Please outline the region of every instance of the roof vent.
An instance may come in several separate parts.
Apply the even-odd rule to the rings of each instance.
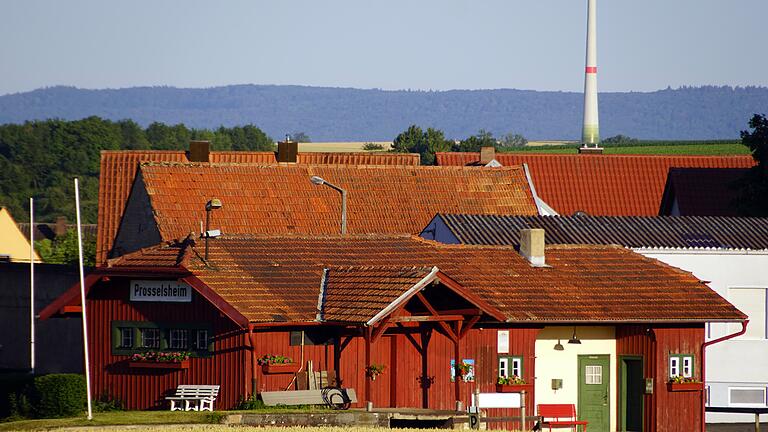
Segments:
[[[481,147],[480,154],[480,164],[484,165],[488,164],[495,159],[495,148],[491,146]]]
[[[298,142],[292,141],[290,135],[286,135],[285,141],[279,142],[278,141],[277,162],[297,163]]]
[[[519,250],[521,255],[527,259],[534,267],[545,267],[545,231],[542,229],[524,229],[520,231],[520,246]]]
[[[578,148],[578,154],[597,154],[595,155],[603,154],[603,148],[599,147],[588,147],[584,146]]]
[[[210,141],[190,141],[190,148],[188,158],[190,162],[209,162],[210,150]]]

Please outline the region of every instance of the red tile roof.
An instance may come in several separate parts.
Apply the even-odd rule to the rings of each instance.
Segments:
[[[324,280],[324,286],[320,294],[322,298],[321,319],[327,321],[365,323],[430,274],[432,267],[399,267],[363,266],[361,267],[333,267],[325,269]]]
[[[497,153],[495,159],[503,165],[514,165],[527,164],[538,196],[562,215],[571,215],[578,211],[601,216],[652,216],[658,214],[668,171],[671,167],[694,168],[749,168],[755,164],[751,156],[691,156],[542,154],[522,153]],[[479,160],[479,153],[437,153],[437,164],[442,166],[469,165]]]
[[[103,262],[112,246],[135,175],[139,162],[189,162],[185,151],[161,151],[155,150],[141,151],[102,151],[98,203],[97,262]],[[313,164],[390,165],[419,165],[419,155],[400,153],[333,153],[314,152],[310,153],[299,153],[297,159],[299,163]],[[211,163],[260,163],[269,164],[276,163],[275,152],[223,151],[211,151],[210,156]]]
[[[161,238],[167,240],[183,237],[192,232],[199,232],[199,221],[204,219],[204,204],[214,196],[222,201],[223,207],[212,213],[212,226],[227,234],[327,234],[340,232],[340,194],[328,187],[311,184],[310,177],[317,176],[348,190],[348,233],[418,233],[437,212],[456,212],[492,214],[538,214],[522,167],[505,167],[483,170],[462,167],[301,165],[181,164],[145,164],[140,167],[140,174],[147,190]]]
[[[617,246],[548,246],[546,250],[548,267],[533,267],[510,247],[488,246],[446,245],[410,236],[361,236],[231,236],[224,236],[211,241],[208,268],[199,259],[201,246],[188,243],[157,247],[161,249],[186,249],[184,266],[225,301],[252,322],[315,322],[323,269],[338,266],[436,267],[463,288],[502,313],[512,322],[654,322],[742,320],[747,317],[691,274]],[[420,274],[394,274],[395,290],[383,288],[381,304]],[[372,281],[386,279],[387,275],[366,274],[360,281],[361,290],[369,290]],[[139,253],[135,253],[113,260],[111,270],[120,269]],[[354,290],[353,275],[345,279],[344,290]],[[167,263],[177,262],[173,253],[168,253]]]
[[[674,201],[677,203],[677,216],[739,216],[735,201],[739,193],[736,184],[749,170],[745,168],[672,168],[669,172],[659,212],[660,215],[672,215]]]

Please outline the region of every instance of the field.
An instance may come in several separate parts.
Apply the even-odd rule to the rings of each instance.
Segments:
[[[737,140],[731,141],[642,141],[628,145],[604,145],[604,154],[648,154],[671,155],[749,155],[749,150]],[[521,151],[539,153],[575,154],[578,147],[576,143],[566,145],[528,146],[524,148],[513,150],[516,152]]]

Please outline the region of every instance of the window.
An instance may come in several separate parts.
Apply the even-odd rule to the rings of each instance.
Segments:
[[[151,351],[183,351],[194,350],[193,356],[207,356],[212,354],[213,348],[211,342],[213,333],[210,323],[161,323],[146,321],[122,321],[116,320],[111,322],[112,336],[112,355],[129,355]]]
[[[766,387],[729,387],[729,406],[736,407],[764,407],[768,405],[766,398]]]
[[[172,349],[187,349],[188,345],[188,331],[185,329],[171,329],[169,333],[170,334],[169,341],[169,347]]]
[[[765,317],[768,313],[768,305],[766,292],[766,288],[738,288],[728,288],[728,297],[731,303],[744,313],[748,315],[750,321],[745,334],[736,339],[768,339],[768,324]],[[741,330],[741,325],[733,324],[733,330]]]
[[[522,363],[522,356],[500,356],[499,359],[499,376],[505,377],[509,377],[513,376],[522,377],[523,372]]]
[[[586,365],[585,368],[585,384],[598,384],[596,385],[602,384],[602,365]]]
[[[197,330],[196,333],[195,348],[198,350],[208,350],[209,343],[208,330]]]
[[[688,378],[692,378],[694,374],[694,358],[692,355],[684,354],[670,354],[669,359],[669,378],[674,378],[680,376]]]
[[[119,330],[119,335],[120,339],[119,346],[121,348],[133,348],[134,344],[134,328],[122,327]]]
[[[160,330],[156,328],[142,328],[141,331],[142,342],[141,346],[144,348],[160,348]]]

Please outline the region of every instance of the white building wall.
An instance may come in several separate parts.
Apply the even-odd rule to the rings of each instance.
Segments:
[[[693,273],[696,277],[704,281],[719,294],[729,300],[729,289],[740,288],[757,288],[768,289],[768,252],[680,250],[636,250],[644,255]],[[706,380],[709,387],[709,404],[713,406],[729,406],[729,387],[768,387],[768,331],[766,319],[749,323],[751,329],[756,330],[753,326],[763,326],[762,338],[748,337],[740,337],[713,345],[707,348],[706,357]],[[754,422],[754,415],[707,413],[706,418],[707,423]],[[713,323],[707,326],[706,337],[708,341],[740,330],[741,325]],[[755,302],[762,302],[765,308],[765,295],[755,297]]]
[[[535,345],[536,365],[535,387],[536,403],[541,404],[572,403],[578,407],[578,355],[610,355],[609,409],[610,415],[610,430],[616,430],[617,384],[617,365],[615,327],[576,327],[577,337],[582,341],[580,345],[567,343],[573,332],[573,327],[544,327],[538,334]],[[552,390],[551,380],[556,378],[563,379],[563,387],[559,390]],[[564,346],[564,351],[557,351],[553,348],[558,341]]]

